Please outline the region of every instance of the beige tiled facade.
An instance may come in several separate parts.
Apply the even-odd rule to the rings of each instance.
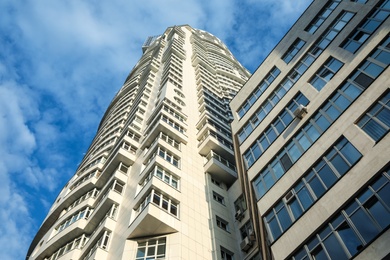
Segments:
[[[232,126],[239,179],[245,180],[243,185],[260,247],[252,250],[260,250],[264,259],[346,259],[381,259],[389,256],[390,250],[385,245],[389,240],[389,180],[390,138],[388,134],[390,121],[388,65],[390,61],[389,19],[390,1],[314,1],[238,93],[230,104],[234,115]],[[273,80],[267,76],[276,67],[280,73]],[[379,188],[374,183],[380,176],[384,186]],[[362,122],[369,117],[371,121],[365,127]],[[300,92],[305,97],[298,102]],[[330,64],[332,57],[338,61]],[[342,144],[352,148],[342,148]],[[362,193],[371,195],[361,197]],[[290,105],[296,99],[295,106]],[[304,105],[300,110],[298,104]]]

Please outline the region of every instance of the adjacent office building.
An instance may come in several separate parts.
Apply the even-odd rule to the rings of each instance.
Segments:
[[[389,27],[390,1],[367,0],[345,1],[338,0],[326,1],[314,1],[238,93],[230,104],[234,115],[232,126],[238,173],[250,212],[250,219],[256,235],[256,244],[247,252],[259,250],[264,259],[380,259],[390,257],[390,182],[390,86],[388,66],[390,62],[390,44]]]
[[[100,124],[96,135],[75,174],[60,193],[31,244],[26,259],[227,259],[378,259],[389,257],[390,226],[390,91],[388,65],[390,61],[390,0],[315,0],[251,77],[222,42],[213,35],[186,25],[170,27],[161,35],[148,38],[143,47],[142,56],[109,106]]]

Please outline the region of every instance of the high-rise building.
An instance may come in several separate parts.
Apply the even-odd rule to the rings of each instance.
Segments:
[[[234,223],[234,197],[229,197],[228,190],[237,179],[230,128],[233,117],[229,107],[230,100],[250,76],[221,41],[211,34],[186,25],[170,27],[162,35],[148,38],[143,47],[143,54],[110,104],[100,124],[96,135],[75,174],[61,191],[30,246],[26,259],[138,259],[229,259],[240,254]]]
[[[234,117],[232,128],[238,174],[249,210],[241,221],[241,226],[252,225],[256,242],[243,236],[241,247],[248,250],[247,260],[259,250],[263,259],[390,259],[390,134],[390,85],[389,74],[390,52],[389,20],[390,0],[318,0],[313,2],[290,30],[264,61],[230,103]]]

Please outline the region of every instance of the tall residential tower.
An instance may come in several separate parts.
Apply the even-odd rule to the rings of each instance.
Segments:
[[[233,118],[229,108],[230,100],[246,81],[250,74],[233,56],[221,41],[209,33],[186,26],[175,26],[167,29],[162,35],[148,38],[143,47],[143,55],[130,73],[125,82],[109,106],[100,124],[96,135],[75,174],[61,191],[34,239],[27,255],[27,259],[161,259],[226,259],[239,253],[234,225],[234,204],[226,192],[237,178],[231,137],[230,124]]]

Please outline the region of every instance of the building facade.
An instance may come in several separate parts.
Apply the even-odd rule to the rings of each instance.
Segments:
[[[249,212],[242,221],[244,226],[245,220],[252,222],[256,240],[248,250],[247,259],[258,251],[263,259],[381,259],[390,257],[390,162],[390,87],[388,66],[390,62],[390,0],[357,0],[353,1],[333,0],[327,1],[319,0],[313,2],[237,94],[230,104],[234,115],[232,128],[238,175],[247,203]]]
[[[185,25],[168,28],[162,35],[148,38],[143,47],[143,55],[130,73],[124,84],[109,106],[100,124],[96,135],[75,174],[61,191],[34,239],[27,255],[27,259],[138,259],[229,259],[240,254],[234,222],[234,197],[229,197],[228,190],[237,179],[230,127],[233,117],[229,107],[230,100],[251,75],[240,64],[221,41],[209,33]],[[237,185],[237,198],[240,190]]]

